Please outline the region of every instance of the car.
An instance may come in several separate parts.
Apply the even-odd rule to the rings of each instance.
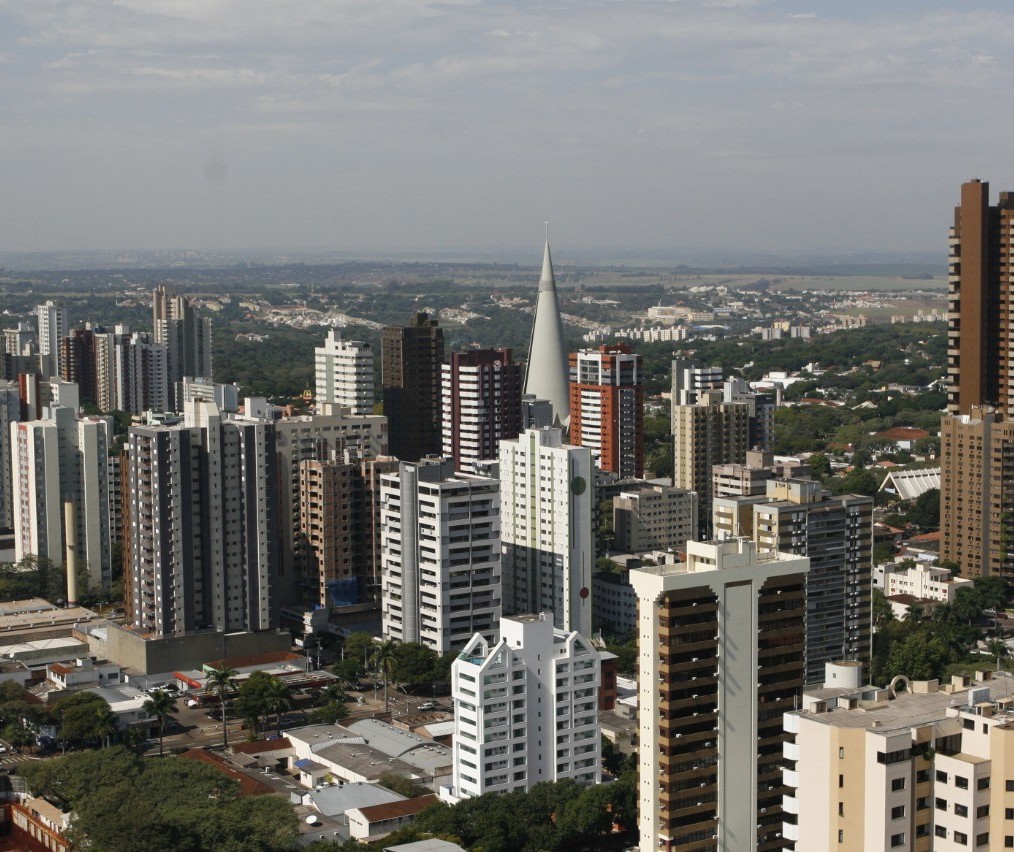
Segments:
[[[432,701],[428,701],[420,704],[418,708],[421,711],[435,710],[437,706],[436,703]]]
[[[186,703],[188,708],[195,708],[200,707],[200,701],[194,698],[189,698]]]

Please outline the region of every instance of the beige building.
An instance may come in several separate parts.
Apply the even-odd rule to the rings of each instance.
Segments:
[[[941,432],[941,561],[953,561],[960,566],[963,575],[971,577],[999,574],[1010,576],[1014,568],[1014,421],[988,406],[971,408],[969,413],[943,418]]]
[[[708,850],[731,852],[784,849],[782,817],[782,714],[797,706],[803,685],[806,558],[778,553],[759,553],[752,541],[742,539],[717,542],[688,542],[686,563],[631,570],[630,579],[638,598],[639,670],[639,823],[641,852]]]
[[[717,464],[742,463],[749,445],[749,406],[744,403],[724,403],[721,390],[702,392],[696,405],[673,405],[672,429],[674,442],[674,486],[697,493],[701,513],[700,526],[705,527],[710,519],[712,494],[712,467]],[[708,532],[702,528],[701,534]]]
[[[696,493],[675,487],[646,484],[641,487],[622,491],[613,500],[614,549],[627,553],[635,553],[652,550],[681,549],[688,540],[696,535],[698,524],[698,503]]]
[[[715,465],[712,470],[712,497],[756,496],[765,494],[767,481],[774,478],[797,478],[809,476],[809,466],[798,462],[775,462],[773,454],[762,450],[748,450],[743,464],[723,464]]]
[[[1014,699],[1009,676],[991,680],[988,672],[977,672],[975,678],[956,676],[951,683],[912,682],[900,677],[884,688],[848,684],[806,692],[801,710],[784,715],[784,728],[791,737],[784,747],[786,795],[784,834],[800,852],[901,850],[915,852],[1014,848]]]

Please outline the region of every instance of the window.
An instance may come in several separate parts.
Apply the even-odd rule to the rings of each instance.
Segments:
[[[1014,836],[1005,836],[1004,843],[1004,848],[1014,848]]]
[[[964,718],[962,723],[965,730],[974,730],[974,721],[968,718]]]
[[[947,809],[947,801],[939,797],[935,799],[935,809],[946,811]]]
[[[891,813],[891,819],[899,819],[904,818],[905,814],[905,805],[900,805],[892,808]]]
[[[838,815],[840,816],[844,816],[844,802],[839,802],[838,805]]]
[[[1007,780],[1005,783],[1005,790],[1008,792],[1014,792],[1014,780]]]
[[[984,818],[989,816],[989,804],[978,806],[976,813],[976,818]]]
[[[839,759],[843,759],[844,757],[844,748],[840,746],[839,751]]]
[[[897,791],[904,790],[906,785],[906,780],[904,777],[892,779],[891,786],[891,791]]]
[[[935,776],[935,780],[939,783],[947,783],[948,779],[948,775],[945,771],[937,770]],[[1014,787],[1009,786],[1008,789],[1014,790]],[[1012,784],[1013,782],[1008,782],[1008,785]]]
[[[990,788],[990,778],[987,776],[977,780],[976,786],[978,790],[984,790]]]
[[[844,831],[840,829],[838,832],[838,843],[841,844],[844,842]]]
[[[977,835],[975,843],[976,847],[986,846],[989,842],[989,833],[985,832]]]
[[[967,777],[958,776],[956,775],[954,779],[954,783],[957,788],[967,790],[969,787],[969,783]]]
[[[945,827],[940,825],[936,825],[934,829],[935,836],[942,838],[946,838],[947,833]]]
[[[956,816],[963,817],[968,817],[968,808],[964,805],[955,803],[954,808],[954,812]]]
[[[961,832],[955,831],[953,835],[953,840],[955,844],[962,845],[967,845],[967,835]]]
[[[840,774],[839,776],[838,783],[839,788],[843,788],[844,786],[844,775]]]
[[[1014,820],[1014,808],[1005,808],[1004,815],[1005,820]]]
[[[905,833],[900,833],[898,834],[892,835],[890,844],[892,848],[902,846],[905,844]]]

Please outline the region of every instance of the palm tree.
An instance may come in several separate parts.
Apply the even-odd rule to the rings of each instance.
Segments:
[[[108,705],[96,707],[96,719],[93,731],[96,738],[102,743],[104,747],[108,747],[109,743],[109,738],[117,732],[118,728],[115,715],[111,710]]]
[[[159,734],[159,756],[164,756],[163,743],[165,723],[170,714],[177,711],[176,699],[165,690],[159,689],[154,691],[142,706],[142,710],[150,717],[157,718]]]
[[[377,644],[374,648],[372,655],[376,671],[384,675],[384,690],[385,714],[389,709],[388,685],[397,664],[398,644],[396,640],[390,639]]]
[[[290,687],[277,677],[273,677],[267,685],[265,693],[265,708],[276,715],[276,730],[279,737],[281,736],[281,722],[282,714],[289,710],[292,704]]]
[[[219,697],[223,727],[223,748],[228,749],[228,725],[226,711],[226,700],[229,693],[236,687],[237,670],[223,663],[221,669],[209,668],[207,672],[206,689]]]

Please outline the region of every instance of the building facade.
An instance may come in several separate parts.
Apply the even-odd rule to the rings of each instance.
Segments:
[[[628,344],[601,345],[598,350],[584,350],[570,354],[570,416],[569,439],[574,445],[590,447],[597,466],[620,477],[641,477],[644,470],[644,424],[643,419],[644,397],[641,380],[642,356],[632,353]]]
[[[212,402],[199,401],[188,404],[184,423],[173,426],[132,427],[129,432],[124,507],[125,596],[130,625],[154,636],[173,636],[204,629],[228,632],[265,630],[277,628],[279,601],[275,593],[279,560],[278,552],[275,427],[268,422],[225,420]]]
[[[826,661],[841,659],[868,661],[871,654],[873,510],[873,498],[857,495],[829,496],[818,482],[804,479],[768,480],[765,497],[716,498],[714,509],[715,538],[742,536],[751,537],[761,552],[792,553],[809,557],[810,567],[807,579],[807,606],[806,683],[822,682]]]
[[[784,716],[784,727],[791,740],[785,744],[785,835],[800,852],[850,852],[999,850],[1014,847],[1014,703],[1006,677],[993,679],[986,671],[954,676],[949,682],[911,681],[901,675],[885,687],[827,685],[805,695],[800,709]]]
[[[805,582],[809,559],[780,553],[759,554],[751,541],[740,539],[713,543],[689,542],[686,563],[631,570],[630,577],[638,598],[639,640],[638,723],[640,769],[638,816],[641,852],[711,850],[783,849],[781,805],[784,788],[781,769],[783,743],[782,714],[796,707],[803,685],[805,626]]]
[[[41,357],[41,366],[44,378],[56,378],[59,373],[59,349],[61,339],[67,336],[69,332],[69,320],[65,306],[52,300],[48,300],[42,305],[37,306],[35,311],[38,329],[37,345],[38,353]]]
[[[510,348],[476,349],[452,353],[450,362],[442,366],[443,457],[452,459],[456,470],[474,472],[477,462],[496,458],[500,440],[517,438],[522,426],[521,391],[521,366],[512,362]]]
[[[440,462],[400,463],[397,471],[381,476],[381,534],[383,635],[387,638],[424,644],[441,654],[461,648],[475,633],[495,643],[502,609],[500,519],[500,483],[495,479],[454,472],[454,465],[447,460]]]
[[[499,642],[475,635],[452,664],[452,690],[455,712],[455,732],[453,740],[453,798],[462,799],[490,793],[524,791],[541,782],[571,780],[587,785],[601,782],[601,730],[598,717],[598,691],[601,677],[599,653],[580,633],[554,628],[551,616],[545,613],[502,618]]]
[[[323,346],[315,348],[316,403],[320,412],[325,413],[324,405],[331,405],[341,408],[348,408],[353,415],[368,415],[373,413],[374,397],[374,368],[372,347],[366,342],[342,339],[337,329],[331,328]]]
[[[500,442],[499,475],[501,486],[501,526],[503,545],[504,611],[509,614],[522,614],[535,611],[553,613],[555,626],[591,636],[591,571],[595,556],[592,520],[594,493],[593,467],[590,449],[563,444],[562,430],[555,428],[525,430],[518,438]]]
[[[388,419],[390,431],[389,441],[391,454],[404,461],[416,461],[425,456],[439,454],[442,446],[441,369],[444,359],[443,330],[425,313],[416,313],[407,327],[386,327],[382,334],[382,375],[384,414]]]
[[[687,541],[697,535],[698,525],[698,503],[696,493],[670,486],[646,484],[637,488],[627,488],[613,499],[613,525],[614,535],[613,548],[624,553],[637,553],[650,550],[677,550],[683,547]]]

